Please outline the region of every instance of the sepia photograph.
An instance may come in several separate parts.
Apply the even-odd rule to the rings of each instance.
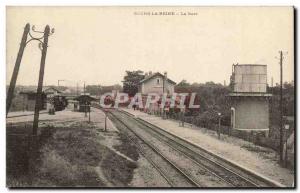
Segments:
[[[24,188],[54,188],[155,189],[159,188],[176,189],[296,189],[296,180],[295,67],[295,7],[291,6],[6,6],[6,46],[5,50],[6,64],[6,135],[6,185],[7,189]]]

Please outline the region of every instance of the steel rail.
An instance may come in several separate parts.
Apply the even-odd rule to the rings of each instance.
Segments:
[[[124,133],[128,139],[130,139],[134,144],[138,145],[138,150],[149,162],[160,174],[167,182],[170,186],[173,186],[173,184],[168,178],[162,170],[155,164],[153,160],[146,155],[146,153],[144,153],[140,144],[139,143],[135,143],[133,138],[126,133]],[[118,121],[128,129],[126,125],[118,119],[115,116],[114,118]]]
[[[185,148],[194,153],[195,155],[200,156],[203,158],[219,167],[221,167],[235,175],[243,180],[247,181],[255,187],[284,187],[283,185],[277,182],[275,182],[260,175],[235,164],[217,155],[202,148],[182,139],[175,135],[162,129],[157,126],[150,123],[144,120],[139,118],[135,118],[137,121],[151,129],[155,129],[155,131],[159,133],[180,146]],[[209,156],[210,156],[210,158],[200,154],[196,152],[189,147],[186,146],[191,146],[199,151],[202,151],[204,155],[205,154]],[[126,112],[123,114],[125,114],[132,117],[134,117]],[[176,139],[177,140],[171,139],[172,138],[166,136],[166,135],[170,136]],[[233,169],[237,170],[239,171],[233,171]],[[246,176],[242,175],[242,174],[246,174]],[[125,112],[123,111],[118,111],[121,112]],[[249,177],[246,177],[248,175]]]
[[[169,143],[166,139],[163,139],[163,137],[158,135],[160,133],[154,133],[154,131],[148,130],[152,128],[148,128],[149,127],[149,126],[142,123],[137,119],[134,119],[137,123],[141,125],[145,129],[147,128],[146,132],[153,136],[155,138],[159,139],[159,141],[167,145],[167,146],[175,151],[179,152],[182,155],[187,159],[191,161],[195,164],[200,168],[208,172],[213,176],[226,183],[227,184],[231,185],[233,188],[235,185],[233,183],[221,177],[214,172],[206,166],[201,163],[197,160],[193,158],[192,157],[192,156],[187,154],[186,152],[175,147],[182,144],[173,144]],[[134,117],[127,113],[122,111],[119,111],[131,117],[131,118],[135,118]],[[181,147],[185,148],[184,146]]]
[[[192,186],[200,187],[202,186],[193,179],[189,176],[187,175],[171,161],[162,154],[158,149],[148,142],[142,137],[131,129],[127,124],[114,114],[112,112],[108,111],[108,112],[120,122],[136,136],[144,143],[148,146],[157,154],[161,157],[168,163],[188,181]],[[173,184],[172,184],[173,186],[175,185]]]
[[[161,139],[164,143],[169,145],[172,148],[177,151],[182,153],[186,157],[194,162],[200,167],[204,168],[210,173],[221,180],[235,187],[239,187],[239,185],[243,184],[243,187],[253,187],[251,186],[257,187],[257,184],[253,183],[253,182],[246,179],[238,174],[231,171],[227,168],[217,163],[212,160],[207,160],[209,159],[205,157],[198,154],[187,147],[174,140],[171,139],[165,136],[161,136],[164,135],[155,131],[154,132],[157,132],[152,135],[156,135],[157,138]],[[220,171],[216,173],[214,166],[219,167],[219,169],[224,170],[226,171],[222,174],[220,174]],[[147,131],[149,132],[153,132],[153,130],[154,129],[145,124],[144,125],[150,129],[152,129],[152,131]],[[209,162],[206,164],[202,163],[205,161]],[[212,162],[212,164],[211,168],[206,165],[211,165]],[[138,120],[137,121],[141,124],[143,124]],[[237,176],[240,179],[236,179]],[[241,183],[240,180],[244,180]]]

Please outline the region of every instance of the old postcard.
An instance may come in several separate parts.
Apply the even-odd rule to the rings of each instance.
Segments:
[[[295,147],[294,22],[294,7],[199,7],[178,6],[96,7],[38,7],[6,6],[6,184],[8,188],[56,187],[117,188],[266,188],[295,188]]]

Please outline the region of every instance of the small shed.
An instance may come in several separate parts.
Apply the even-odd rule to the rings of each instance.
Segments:
[[[96,101],[97,99],[93,97],[92,97],[89,95],[81,95],[79,96],[74,98],[74,100],[78,101],[79,105],[79,112],[89,112],[90,110],[90,106],[92,101]]]
[[[19,94],[23,96],[23,104],[25,107],[25,109],[23,110],[30,111],[34,111],[35,109],[35,105],[36,101],[37,93],[33,91],[23,91],[19,93]],[[43,92],[42,91],[42,96],[41,109],[39,110],[45,110],[47,106],[47,95]]]

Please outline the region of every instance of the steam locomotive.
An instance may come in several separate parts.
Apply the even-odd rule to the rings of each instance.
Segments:
[[[55,111],[61,111],[65,109],[68,105],[68,101],[65,96],[61,96],[57,95],[52,97],[49,99],[50,104],[53,104]]]

